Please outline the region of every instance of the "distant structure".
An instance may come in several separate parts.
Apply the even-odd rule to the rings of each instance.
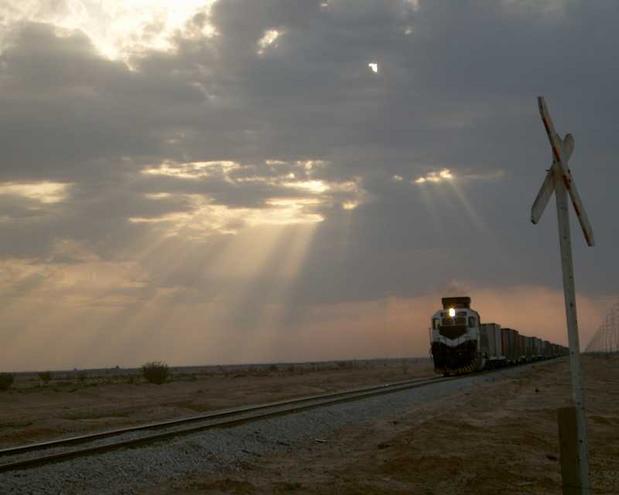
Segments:
[[[603,322],[591,340],[586,348],[586,352],[595,353],[614,353],[619,352],[619,302],[617,302],[607,314]]]

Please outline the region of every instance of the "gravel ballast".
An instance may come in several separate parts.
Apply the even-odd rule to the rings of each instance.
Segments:
[[[127,494],[147,491],[163,482],[181,478],[197,472],[216,472],[226,469],[241,468],[244,462],[254,460],[258,457],[284,453],[308,442],[328,441],[330,433],[346,426],[379,420],[395,420],[402,415],[410,413],[412,408],[464,391],[469,391],[485,383],[509,379],[527,372],[530,365],[489,374],[473,375],[456,380],[306,411],[284,416],[265,419],[228,428],[210,430],[139,448],[115,451],[17,472],[0,474],[1,493],[30,494],[76,494],[80,493]]]

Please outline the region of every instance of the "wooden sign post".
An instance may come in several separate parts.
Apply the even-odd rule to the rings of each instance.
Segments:
[[[567,195],[569,195],[587,243],[590,247],[594,245],[593,233],[579,195],[567,164],[574,147],[574,140],[571,134],[567,134],[562,140],[556,133],[543,97],[538,97],[539,110],[552,148],[553,162],[531,209],[531,222],[537,224],[553,192],[555,193],[557,212],[567,326],[568,334],[573,407],[573,416],[560,410],[559,419],[562,470],[563,476],[563,493],[573,495],[590,494],[588,455],[583,388],[581,368],[574,280]]]

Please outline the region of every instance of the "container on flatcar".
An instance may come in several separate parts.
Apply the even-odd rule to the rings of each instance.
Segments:
[[[518,331],[510,328],[502,328],[502,336],[507,350],[504,351],[507,360],[510,364],[514,364],[518,362],[520,357],[518,339],[519,335]]]
[[[501,364],[502,361],[505,360],[505,356],[503,355],[502,334],[500,325],[493,323],[482,323],[480,326],[480,352],[487,358],[489,367],[495,367]]]

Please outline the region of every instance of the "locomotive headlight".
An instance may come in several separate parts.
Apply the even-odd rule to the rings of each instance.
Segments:
[[[449,316],[453,318],[453,316],[454,318],[456,313],[454,308],[449,308],[448,312]]]

